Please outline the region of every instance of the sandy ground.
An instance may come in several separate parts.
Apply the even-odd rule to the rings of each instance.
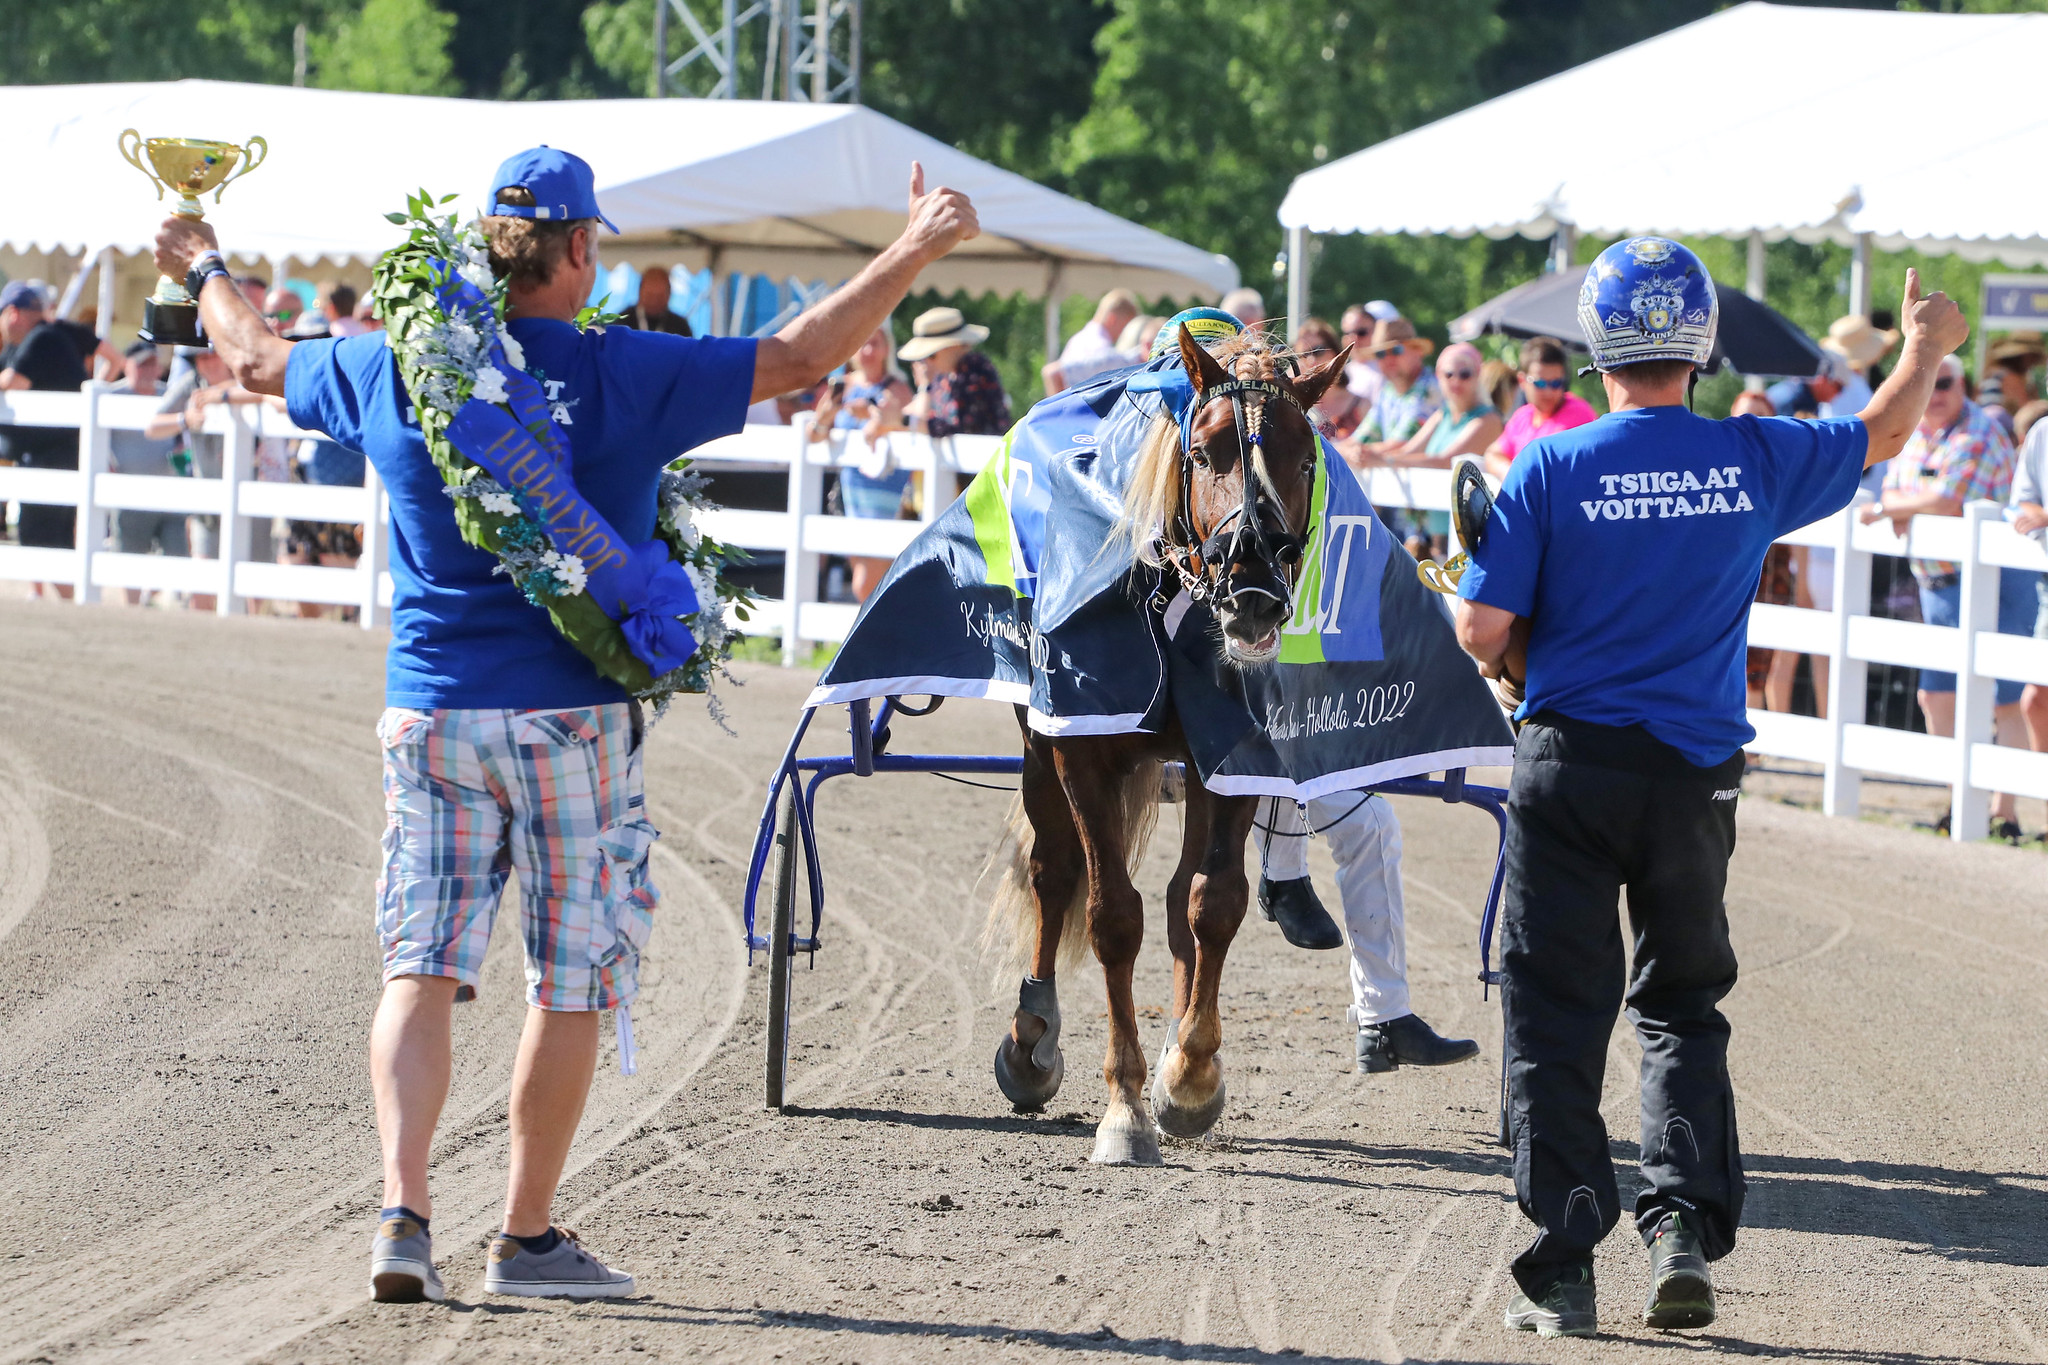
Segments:
[[[508,1065],[522,1006],[517,937],[500,936],[480,1000],[458,1012],[458,1069],[437,1152],[435,1228],[450,1304],[384,1308],[364,1302],[364,1257],[379,1190],[362,1040],[378,986],[370,898],[381,809],[373,728],[380,704],[380,638],[335,625],[0,602],[0,1073],[0,1361],[1067,1360],[1078,1358],[1664,1359],[1702,1351],[1877,1362],[2048,1360],[2048,1031],[2042,1019],[2048,884],[2038,852],[1972,847],[1747,800],[1730,901],[1744,977],[1729,1004],[1751,1190],[1744,1241],[1718,1268],[1723,1319],[1707,1332],[1660,1338],[1638,1326],[1645,1257],[1624,1228],[1602,1252],[1603,1341],[1547,1344],[1503,1331],[1507,1259],[1526,1237],[1493,1136],[1499,1020],[1475,984],[1477,919],[1494,841],[1483,814],[1406,801],[1411,972],[1424,1016],[1484,1042],[1480,1065],[1370,1079],[1351,1074],[1342,955],[1291,951],[1268,925],[1249,923],[1225,982],[1230,1108],[1212,1140],[1169,1147],[1164,1170],[1087,1166],[1104,1029],[1092,967],[1066,980],[1069,1081],[1047,1117],[1011,1115],[988,1071],[1011,1001],[978,964],[975,879],[1006,796],[918,775],[833,783],[820,806],[830,902],[815,969],[798,968],[791,1115],[761,1110],[765,968],[739,946],[744,862],[769,771],[808,679],[761,667],[734,698],[735,741],[686,703],[653,733],[648,777],[665,899],[646,972],[638,1078],[601,1071],[557,1215],[640,1279],[637,1299],[585,1307],[482,1299],[483,1247],[501,1198]],[[958,703],[898,731],[910,748],[1005,751],[1008,712]],[[1636,1049],[1615,1036],[1607,1109],[1625,1190],[1632,1187]],[[1155,1029],[1168,982],[1156,927],[1138,982]],[[1156,897],[1167,871],[1159,852],[1142,883]]]

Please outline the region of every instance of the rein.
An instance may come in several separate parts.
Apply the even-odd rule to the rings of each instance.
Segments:
[[[1270,380],[1233,378],[1206,390],[1189,403],[1180,421],[1180,503],[1173,530],[1174,552],[1169,561],[1193,601],[1227,600],[1237,594],[1227,590],[1230,568],[1240,557],[1247,536],[1259,561],[1269,567],[1278,564],[1290,568],[1299,561],[1304,537],[1289,530],[1270,533],[1260,519],[1261,506],[1275,502],[1264,493],[1271,485],[1263,464],[1267,409],[1275,397],[1287,401],[1307,420],[1307,414],[1293,392]],[[1242,473],[1243,500],[1206,538],[1198,540],[1191,516],[1194,461],[1193,429],[1200,412],[1212,401],[1229,399],[1244,461]]]

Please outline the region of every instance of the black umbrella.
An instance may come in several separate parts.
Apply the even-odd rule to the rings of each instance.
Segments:
[[[1720,311],[1716,350],[1707,372],[1718,370],[1723,362],[1745,375],[1809,378],[1820,370],[1821,351],[1796,325],[1768,305],[1717,282]],[[1576,315],[1583,272],[1548,273],[1498,296],[1452,321],[1448,332],[1453,340],[1467,341],[1488,332],[1518,337],[1549,335],[1580,351],[1588,350]]]

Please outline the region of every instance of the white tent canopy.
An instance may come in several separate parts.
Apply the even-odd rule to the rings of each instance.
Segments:
[[[1956,15],[1807,8],[1749,2],[1539,82],[1308,172],[1295,180],[1279,212],[1282,225],[1311,232],[1549,237],[1563,227],[1602,237],[1647,232],[1857,244],[2027,265],[2048,264],[2048,215],[2037,168],[2048,164],[2048,105],[2039,100],[2033,74],[2048,68],[2048,14]]]
[[[984,234],[923,273],[919,287],[1060,296],[1126,286],[1147,294],[1215,296],[1238,282],[1232,263],[978,160],[869,109],[848,105],[680,99],[541,102],[485,102],[204,81],[0,88],[0,125],[9,128],[11,194],[0,199],[0,247],[19,253],[145,250],[165,209],[115,148],[119,132],[243,141],[258,133],[269,142],[269,159],[206,211],[227,246],[238,255],[276,261],[368,263],[400,237],[383,216],[419,188],[463,195],[454,207],[474,212],[499,161],[540,142],[576,151],[594,166],[601,206],[625,236],[606,240],[607,259],[809,278],[842,279],[895,238],[905,220],[909,165],[922,160],[929,182],[963,189],[977,205]]]

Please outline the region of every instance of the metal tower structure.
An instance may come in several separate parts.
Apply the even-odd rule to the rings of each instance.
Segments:
[[[712,0],[657,0],[653,38],[655,94],[726,98],[757,97],[800,101],[860,103],[861,0]],[[679,28],[687,45],[679,56],[670,57],[670,28]],[[707,19],[704,13],[716,9],[716,18]]]

